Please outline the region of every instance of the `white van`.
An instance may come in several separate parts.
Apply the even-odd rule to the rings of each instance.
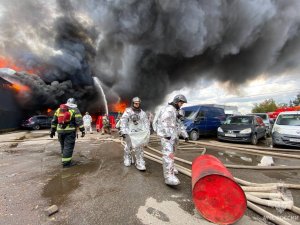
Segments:
[[[300,111],[290,111],[286,112],[281,112],[276,119],[276,120],[273,126],[272,132],[272,136],[273,146],[280,145],[284,145],[300,147]]]

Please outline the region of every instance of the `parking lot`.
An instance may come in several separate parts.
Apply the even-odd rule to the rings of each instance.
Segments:
[[[133,166],[129,168],[123,166],[121,145],[109,140],[110,136],[94,133],[77,140],[74,158],[78,164],[68,169],[62,169],[60,162],[59,145],[57,141],[49,138],[47,129],[40,131],[20,131],[0,135],[1,143],[0,149],[1,185],[1,205],[0,224],[124,224],[211,224],[202,218],[195,208],[191,196],[191,178],[180,173],[179,177],[181,181],[180,187],[174,188],[166,186],[163,181],[161,165],[146,158],[147,169],[144,173],[137,170]],[[269,166],[299,165],[299,160],[276,157],[268,157],[263,155],[251,154],[228,148],[234,145],[230,143],[220,143],[210,138],[198,140],[200,144],[190,149],[181,144],[175,156],[191,161],[201,154],[203,143],[207,143],[206,148],[206,154],[214,155],[226,165],[234,165],[247,166],[251,168],[228,168],[234,176],[251,182],[262,183],[271,182],[299,183],[299,170],[258,170],[253,168],[257,166]],[[237,224],[265,224],[266,220],[248,208],[245,215]],[[292,224],[299,224],[298,216],[286,210],[282,212],[264,207],[277,216],[284,217]],[[59,212],[49,217],[43,210],[54,204],[58,206]],[[291,189],[295,205],[299,206],[300,194],[298,190]],[[149,146],[160,149],[156,136],[152,136]],[[257,148],[267,145],[269,140],[258,143]],[[243,144],[242,148],[247,149],[248,145]],[[268,165],[271,159],[273,165]],[[292,153],[300,155],[297,151]]]

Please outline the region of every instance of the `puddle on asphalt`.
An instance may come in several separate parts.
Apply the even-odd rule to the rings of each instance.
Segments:
[[[9,148],[16,148],[18,145],[18,143],[11,143],[13,144],[9,144]]]
[[[299,176],[299,172],[295,170],[289,171],[291,170],[283,170],[285,171],[280,171],[280,173],[277,171],[262,171],[262,173],[266,176],[271,177],[269,178],[274,178],[280,181],[284,181],[288,179],[292,179]]]
[[[209,154],[214,156],[221,160],[224,164],[240,165],[255,166],[299,166],[299,159],[282,158],[278,157],[267,156],[252,154],[244,153],[232,150],[222,151],[215,149],[207,148],[206,150],[206,154]],[[187,150],[177,150],[176,155],[176,156],[187,160],[192,161],[197,157],[201,155],[202,150],[195,150],[191,151]]]
[[[220,151],[207,149],[206,154],[210,154],[215,156],[221,160],[224,164],[235,164],[239,165],[260,166],[298,166],[299,164],[299,160],[297,159],[291,159],[266,156],[242,153],[229,150],[227,151]]]
[[[84,164],[79,164],[69,168],[61,169],[45,186],[43,190],[42,196],[50,199],[50,203],[53,204],[60,205],[64,203],[67,199],[70,194],[80,186],[80,177],[85,174],[87,173],[91,173],[97,170],[100,165],[100,161],[93,161],[95,162],[91,162]]]
[[[31,132],[29,133],[27,133],[24,138],[28,139],[37,138],[45,137],[49,135],[48,131],[47,133],[45,133]]]
[[[21,136],[17,138],[14,139],[16,140],[23,140],[27,137],[24,135]]]

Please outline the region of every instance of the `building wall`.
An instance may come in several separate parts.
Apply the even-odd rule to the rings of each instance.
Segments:
[[[10,83],[0,78],[0,131],[3,131],[15,129],[19,127],[20,127],[21,120],[22,116],[22,112],[15,98],[13,91],[10,87]]]

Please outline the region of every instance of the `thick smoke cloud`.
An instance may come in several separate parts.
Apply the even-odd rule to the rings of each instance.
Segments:
[[[134,96],[140,96],[146,108],[152,108],[163,100],[165,95],[175,89],[192,84],[201,77],[207,77],[229,83],[233,86],[242,84],[246,81],[262,74],[271,75],[282,73],[299,71],[300,45],[299,27],[300,23],[300,2],[296,0],[229,0],[225,1],[213,0],[114,0],[59,1],[25,0],[20,2],[16,0],[1,0],[0,45],[1,54],[6,57],[12,57],[27,68],[39,68],[40,89],[25,101],[27,106],[40,107],[38,99],[44,99],[44,105],[56,105],[72,96],[76,96],[84,108],[100,99],[94,86],[92,76],[96,76],[101,80],[109,102],[115,102],[118,98],[129,99]],[[52,94],[56,92],[64,94]]]

